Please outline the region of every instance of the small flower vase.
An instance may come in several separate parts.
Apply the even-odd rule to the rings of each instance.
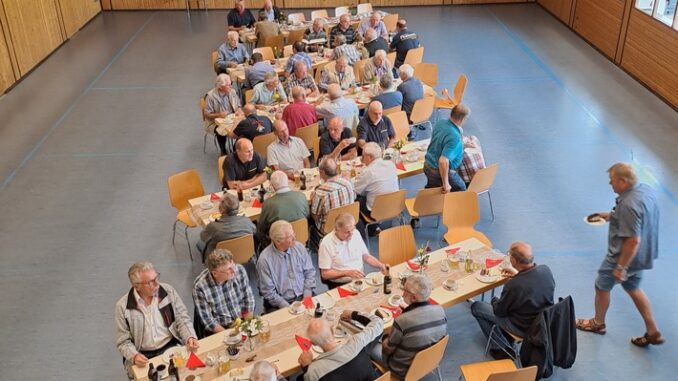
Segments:
[[[250,352],[254,351],[256,347],[255,342],[255,341],[251,336],[247,335],[245,340],[243,343],[243,349],[246,351]]]

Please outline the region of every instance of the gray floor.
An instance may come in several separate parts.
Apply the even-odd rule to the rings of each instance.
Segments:
[[[202,265],[189,261],[186,245],[178,236],[176,251],[169,240],[175,213],[167,201],[166,176],[188,168],[197,168],[207,190],[217,189],[214,149],[203,155],[197,99],[213,82],[208,55],[223,39],[225,11],[194,12],[189,23],[185,12],[118,12],[101,14],[0,101],[0,206],[6,213],[0,224],[0,338],[1,380],[70,379],[74,380],[125,379],[114,344],[112,314],[114,303],[129,287],[125,271],[134,260],[149,259],[156,264],[164,280],[176,286],[190,307],[190,284]],[[667,344],[642,350],[631,346],[628,337],[643,333],[642,321],[628,297],[615,289],[606,336],[579,334],[579,355],[573,369],[556,371],[552,380],[673,379],[678,351],[675,261],[678,244],[678,154],[678,114],[541,9],[533,4],[508,6],[399,8],[426,45],[425,61],[439,63],[441,87],[451,87],[460,72],[468,74],[469,84],[464,101],[474,110],[466,130],[481,139],[488,162],[498,162],[501,168],[492,192],[497,219],[491,223],[486,200],[481,198],[482,220],[478,226],[501,248],[518,239],[533,243],[539,262],[550,265],[557,279],[557,295],[573,295],[579,316],[592,315],[592,281],[605,249],[606,229],[586,226],[580,219],[590,211],[610,209],[614,202],[605,171],[613,162],[634,160],[644,180],[656,187],[662,211],[660,238],[661,257],[655,269],[646,273],[644,284]],[[464,304],[448,310],[450,341],[442,368],[446,379],[457,379],[459,364],[483,360],[483,339]],[[435,237],[432,220],[426,220],[416,236],[420,242]],[[402,182],[411,194],[423,185],[423,179],[416,177]]]

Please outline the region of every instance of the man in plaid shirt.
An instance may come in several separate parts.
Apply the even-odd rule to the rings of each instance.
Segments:
[[[242,265],[234,263],[231,252],[224,249],[216,249],[207,256],[206,264],[207,268],[200,273],[194,282],[193,289],[193,297],[197,313],[196,317],[208,333],[215,333],[223,331],[237,318],[242,315],[246,315],[254,311],[255,302],[246,271]]]
[[[319,238],[322,237],[322,233],[327,214],[332,209],[353,203],[357,197],[351,181],[343,177],[338,173],[336,160],[329,157],[324,157],[319,164],[319,174],[324,183],[316,188],[311,198],[311,214],[315,223],[315,229],[312,229],[312,239],[314,243],[319,242]]]
[[[299,86],[303,88],[307,97],[316,97],[320,94],[318,88],[312,76],[308,75],[308,69],[305,63],[301,61],[297,61],[294,66],[294,71],[288,78],[286,82],[286,91],[290,99],[292,95],[292,90],[295,86]]]
[[[462,136],[464,151],[461,165],[458,170],[459,175],[468,187],[473,177],[477,171],[486,167],[481,147],[479,142],[476,136]]]
[[[286,64],[285,70],[288,74],[292,72],[297,61],[298,62],[304,62],[308,69],[312,69],[312,60],[309,55],[305,51],[305,44],[300,41],[296,41],[293,45],[294,55],[290,56]]]

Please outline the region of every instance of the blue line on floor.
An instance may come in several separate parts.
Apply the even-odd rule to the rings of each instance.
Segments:
[[[120,152],[118,153],[82,153],[60,154],[46,154],[41,157],[74,157],[78,158],[101,157],[120,157],[137,156],[137,153],[127,152]]]
[[[550,80],[551,78],[544,76],[526,76],[524,77],[517,77],[495,78],[483,78],[479,79],[477,78],[473,78],[473,83],[500,83],[523,82],[534,82],[539,81]]]
[[[21,169],[32,159],[35,154],[43,145],[50,136],[56,130],[84,96],[86,94],[91,90],[94,85],[110,68],[114,64],[130,45],[146,27],[158,12],[154,12],[132,36],[122,48],[116,53],[108,64],[71,104],[60,118],[52,125],[20,163],[18,167],[13,170],[5,179],[0,187],[0,192],[2,192],[12,181],[20,169]]]
[[[94,87],[90,90],[108,90],[106,91],[115,90],[154,90],[161,89],[159,90],[174,89],[186,89],[191,87],[181,86],[130,86],[126,87]],[[204,89],[204,87],[193,87],[196,89]]]
[[[611,130],[602,123],[579,97],[568,89],[564,84],[556,75],[529,47],[521,38],[511,31],[509,27],[499,19],[495,13],[486,6],[485,9],[495,20],[502,28],[505,32],[524,53],[539,67],[544,71],[547,76],[571,98],[602,130],[610,139],[624,151],[628,151],[632,158],[632,149],[628,147],[618,140]],[[665,186],[655,177],[655,182],[658,188],[666,194],[673,204],[678,205],[678,198]],[[639,164],[640,168],[645,168],[645,166],[640,164],[636,159],[635,162]]]

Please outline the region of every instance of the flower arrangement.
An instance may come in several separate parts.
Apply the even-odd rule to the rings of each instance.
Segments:
[[[394,147],[396,150],[400,150],[405,146],[406,142],[406,140],[404,139],[400,139],[394,143]]]
[[[254,340],[252,340],[253,334],[260,332],[263,326],[263,324],[260,316],[255,316],[247,311],[243,310],[240,317],[233,322],[232,327],[238,332],[245,336],[244,345],[245,349],[249,351],[254,351]]]
[[[430,253],[432,250],[430,246],[429,245],[429,241],[427,241],[425,245],[422,246],[417,249],[417,259],[420,265],[419,270],[422,273],[427,266],[430,259]]]

